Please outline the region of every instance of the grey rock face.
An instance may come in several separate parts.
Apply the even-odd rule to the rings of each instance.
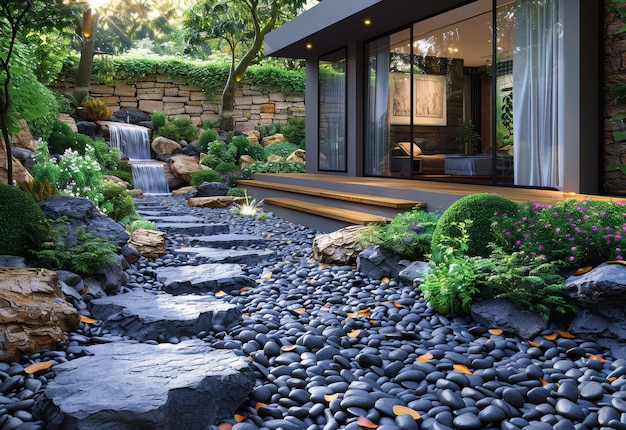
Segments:
[[[230,328],[241,320],[241,312],[235,305],[218,300],[212,296],[187,295],[177,296],[172,296],[168,294],[154,294],[134,290],[128,293],[94,299],[90,302],[93,316],[103,321],[105,327],[115,334],[125,334],[140,340],[157,340],[160,336],[167,338],[171,336],[193,336],[200,332],[213,330],[220,331]]]
[[[229,188],[227,184],[222,183],[218,182],[204,182],[197,187],[197,192],[196,196],[199,197],[225,196],[227,193]]]
[[[476,322],[486,327],[496,327],[501,329],[508,333],[516,335],[524,339],[532,338],[543,331],[547,328],[547,322],[538,315],[530,312],[523,312],[519,306],[505,299],[494,299],[482,301],[471,306],[471,314]]]
[[[85,356],[54,367],[55,377],[48,385],[35,406],[36,414],[47,418],[49,429],[118,430],[145,429],[164,430],[179,428],[184,429],[198,429],[213,425],[226,418],[245,400],[254,383],[254,376],[247,359],[228,350],[215,350],[209,345],[197,339],[174,344],[161,344],[157,345],[121,342],[113,344],[89,346],[90,356]]]
[[[384,251],[381,247],[376,245],[365,249],[361,252],[357,258],[357,270],[366,274],[370,277],[376,279],[381,279],[385,277],[397,277],[399,273],[405,267],[399,264],[400,258],[388,252]]]
[[[223,290],[227,292],[245,286],[250,286],[254,285],[254,281],[244,274],[239,264],[223,264],[217,263],[215,264],[204,264],[196,266],[164,267],[156,268],[157,280],[164,284],[163,291],[174,295],[213,292]]]

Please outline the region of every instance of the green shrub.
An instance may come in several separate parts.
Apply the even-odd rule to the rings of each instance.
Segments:
[[[247,155],[251,157],[256,161],[265,161],[266,157],[265,152],[265,148],[260,144],[255,142],[251,142],[244,136],[235,136],[231,142],[237,149],[237,161],[241,155]]]
[[[103,196],[103,200],[99,208],[108,216],[116,221],[120,221],[125,217],[136,214],[135,207],[130,193],[124,185],[110,181],[104,181],[101,188],[101,192]]]
[[[53,195],[59,194],[58,190],[53,186],[48,178],[43,178],[43,180],[38,180],[34,179],[31,181],[18,182],[17,184],[19,188],[27,194],[37,202],[42,201]]]
[[[247,196],[245,188],[237,187],[233,187],[228,190],[226,195],[228,196],[235,197],[245,197]]]
[[[261,139],[265,137],[273,135],[277,133],[281,133],[283,125],[279,123],[274,123],[270,124],[267,124],[258,126],[256,129],[259,131]]]
[[[373,225],[371,229],[363,230],[359,239],[364,242],[374,245],[378,245],[395,254],[402,258],[414,261],[423,260],[430,254],[431,250],[432,233],[435,228],[439,215],[433,212],[427,212],[419,208],[415,208],[410,211],[401,213],[394,217],[390,223],[384,223]]]
[[[251,175],[254,173],[305,173],[306,167],[304,163],[293,161],[282,161],[278,162],[256,162],[244,167],[243,171]]]
[[[154,111],[151,117],[152,127],[153,125],[153,130],[155,133],[162,127],[166,124],[167,120],[167,116],[165,112],[163,111]]]
[[[51,132],[48,139],[48,149],[51,154],[63,154],[68,149],[72,148],[75,141],[75,134],[69,125],[57,119],[53,124]]]
[[[235,163],[229,162],[220,162],[215,168],[214,170],[223,175],[228,173],[231,172],[235,172],[240,169],[239,168]]]
[[[200,169],[202,170],[197,170],[191,173],[190,185],[194,186],[198,186],[204,182],[217,182],[218,178],[218,174],[215,170],[209,169]]]
[[[39,245],[47,239],[49,233],[44,213],[30,196],[18,188],[5,184],[0,184],[0,238],[0,254],[27,256],[30,250],[36,249]]]
[[[94,154],[104,174],[111,174],[111,172],[118,170],[118,164],[121,159],[121,155],[119,149],[113,148],[107,144],[107,142],[101,139],[97,139],[90,144],[94,150]]]
[[[237,147],[232,143],[227,143],[221,140],[210,142],[207,152],[207,154],[201,161],[202,164],[214,169],[221,163],[231,163],[235,164],[237,160]]]
[[[185,141],[189,143],[194,140],[198,131],[198,127],[194,126],[191,120],[187,118],[182,118],[180,119],[175,119],[171,120],[154,132],[155,137],[162,136],[177,142]]]
[[[154,222],[142,219],[136,219],[138,220],[133,220],[127,227],[128,231],[132,233],[136,230],[140,229],[149,230],[156,230],[156,227]]]
[[[202,152],[207,153],[210,143],[214,141],[218,140],[218,132],[213,129],[209,128],[204,130],[201,134],[198,140],[198,146]]]
[[[288,139],[288,141],[297,145],[304,150],[305,132],[305,117],[297,117],[288,119],[287,126],[283,128],[283,132],[284,136]]]
[[[516,214],[520,206],[515,202],[504,197],[487,193],[478,193],[463,197],[452,204],[440,217],[432,236],[432,259],[439,263],[442,259],[440,246],[443,237],[455,238],[459,236],[458,224],[470,220],[467,230],[469,236],[465,255],[470,257],[477,256],[488,257],[491,251],[487,244],[496,241],[491,226],[496,214]]]
[[[299,149],[299,146],[293,143],[287,142],[275,142],[265,147],[266,158],[271,155],[277,155],[282,157],[285,159],[291,155],[295,150]]]

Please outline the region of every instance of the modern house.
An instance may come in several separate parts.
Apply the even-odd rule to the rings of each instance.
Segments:
[[[322,182],[342,183],[343,191],[426,202],[427,208],[441,208],[459,196],[437,197],[437,189],[457,190],[459,195],[484,189],[515,196],[550,196],[602,194],[604,94],[602,65],[604,2],[600,0],[441,0],[428,2],[400,0],[325,0],[268,34],[265,39],[265,55],[306,60],[306,135],[307,175],[288,178],[258,178],[309,187],[323,187]],[[380,179],[379,190],[357,188],[357,184],[372,184]],[[316,182],[300,182],[306,176]],[[264,185],[256,190],[271,189]]]

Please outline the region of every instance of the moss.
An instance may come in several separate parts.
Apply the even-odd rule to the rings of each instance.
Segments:
[[[49,231],[45,215],[33,198],[18,188],[5,184],[0,184],[0,238],[0,254],[24,256],[28,256],[30,251],[37,248],[40,244],[48,238]]]
[[[466,228],[469,236],[468,247],[466,254],[471,257],[476,256],[488,257],[491,252],[488,244],[495,241],[492,231],[492,225],[495,213],[515,213],[519,208],[519,204],[504,197],[488,193],[479,193],[466,196],[453,203],[441,216],[433,233],[432,241],[433,261],[440,261],[441,257],[436,253],[443,238],[459,238],[461,234],[456,224],[471,220],[471,224]]]

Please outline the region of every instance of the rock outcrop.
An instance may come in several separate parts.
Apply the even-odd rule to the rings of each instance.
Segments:
[[[79,324],[79,316],[77,310],[65,300],[56,272],[46,269],[24,268],[12,268],[0,267],[0,300],[2,309],[0,316],[0,361],[9,361],[19,360],[20,354],[30,354],[45,349],[51,348],[57,344],[66,340],[65,332],[73,330]]]
[[[314,258],[322,263],[335,264],[352,264],[356,263],[357,257],[365,248],[364,244],[358,240],[359,234],[370,227],[354,225],[356,226],[349,226],[333,232],[316,236],[312,245]]]

